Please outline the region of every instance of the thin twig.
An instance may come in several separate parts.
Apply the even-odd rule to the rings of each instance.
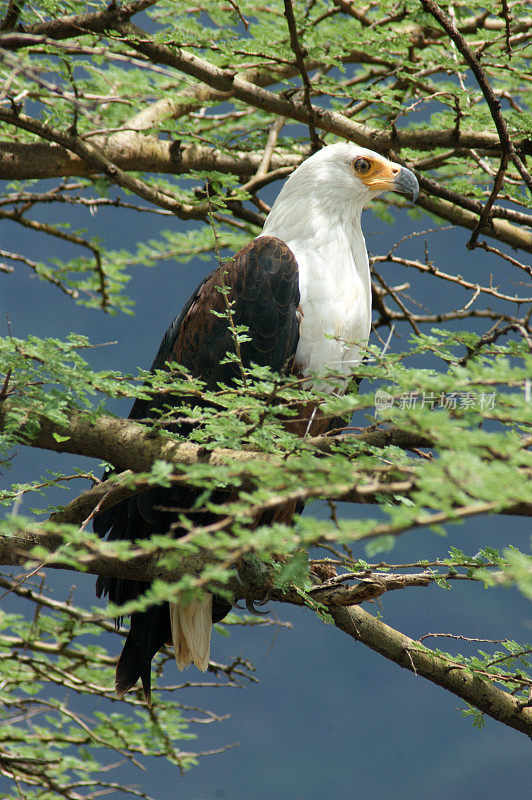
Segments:
[[[502,155],[500,165],[494,180],[492,189],[489,197],[481,211],[478,222],[472,233],[470,238],[466,245],[469,250],[474,249],[477,245],[477,239],[481,231],[489,220],[491,210],[496,199],[503,184],[509,161],[509,154],[506,150]]]
[[[266,176],[270,166],[271,160],[279,134],[286,120],[285,116],[278,116],[270,128],[267,141],[261,161],[254,177],[254,180],[262,178]]]
[[[509,135],[506,123],[501,111],[500,101],[496,96],[477,58],[470,48],[465,39],[458,30],[449,16],[432,0],[421,0],[422,7],[437,20],[452,40],[472,71],[483,94],[496,127],[503,150],[509,157],[515,165],[528,188],[532,193],[532,179],[518,155]]]

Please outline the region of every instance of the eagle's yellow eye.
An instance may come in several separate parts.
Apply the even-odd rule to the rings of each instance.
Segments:
[[[370,171],[371,167],[371,163],[368,159],[364,158],[357,158],[354,162],[353,166],[355,171],[360,174],[366,174]]]

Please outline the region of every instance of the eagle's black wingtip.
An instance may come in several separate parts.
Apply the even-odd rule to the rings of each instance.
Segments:
[[[140,678],[148,707],[151,707],[151,662],[154,656],[165,642],[171,638],[170,621],[167,603],[148,608],[145,612],[133,612],[131,619],[131,626],[117,665],[115,688],[117,697],[122,698],[126,692],[134,686]]]
[[[131,631],[130,631],[117,664],[115,684],[115,690],[116,696],[120,699],[135,685],[144,670],[139,655],[139,649],[138,644],[134,642]]]
[[[152,707],[151,684],[151,669],[148,669],[147,673],[141,675],[141,679],[143,691],[146,703],[149,709]]]
[[[129,669],[124,669],[124,664],[118,663],[115,684],[115,694],[118,699],[122,699],[129,690],[135,686],[139,677],[141,678],[142,686],[145,699],[148,708],[152,708],[151,683],[151,675],[150,670],[139,676],[135,671],[135,677],[133,677],[133,671]]]
[[[123,699],[124,696],[127,692],[130,687],[124,686],[119,682],[118,677],[115,682],[115,694],[118,699]]]

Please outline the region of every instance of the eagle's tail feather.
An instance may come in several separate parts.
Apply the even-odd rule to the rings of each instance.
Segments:
[[[185,605],[170,603],[170,620],[172,639],[178,668],[182,670],[191,663],[195,664],[197,668],[204,672],[207,670],[210,656],[210,643],[212,628],[212,610],[213,598],[210,593],[206,593],[201,599],[192,601]]]

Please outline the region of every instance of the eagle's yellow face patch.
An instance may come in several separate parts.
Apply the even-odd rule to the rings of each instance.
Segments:
[[[369,189],[377,191],[384,191],[392,187],[401,169],[400,165],[391,162],[383,158],[372,156],[360,156],[353,160],[351,166],[354,173]]]

